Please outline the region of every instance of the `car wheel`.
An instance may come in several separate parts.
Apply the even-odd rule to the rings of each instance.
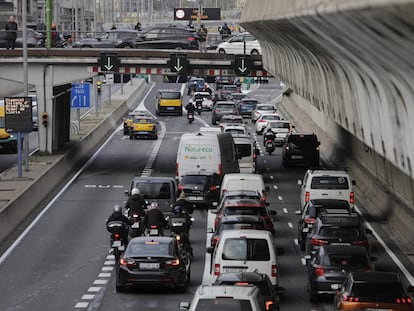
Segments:
[[[134,135],[131,135],[131,133],[129,137],[131,139],[129,140],[134,140]]]
[[[85,45],[81,46],[81,48],[92,48],[92,46],[88,45]]]
[[[313,293],[310,289],[309,291],[309,298],[310,302],[315,303],[317,303],[319,300],[319,295],[315,293]]]
[[[122,293],[126,292],[126,287],[124,285],[120,285],[116,284],[116,292],[121,293]]]
[[[156,133],[153,137],[153,140],[157,140],[158,139],[158,135]]]
[[[258,50],[255,49],[251,51],[251,55],[260,55],[258,51]]]
[[[220,54],[226,54],[225,50],[221,48],[220,48],[218,52]]]

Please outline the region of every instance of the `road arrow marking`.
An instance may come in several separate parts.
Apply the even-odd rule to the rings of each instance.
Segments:
[[[177,64],[175,67],[174,65],[174,69],[178,72],[180,72],[183,68],[184,67],[180,65],[180,58],[177,58]]]
[[[245,59],[243,58],[241,58],[241,67],[238,67],[239,71],[242,73],[243,73],[248,69],[245,65]]]
[[[109,71],[115,66],[111,64],[111,58],[109,57],[107,57],[107,64],[105,65],[104,66],[105,69]]]

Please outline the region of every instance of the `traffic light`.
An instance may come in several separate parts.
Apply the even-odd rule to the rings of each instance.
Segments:
[[[47,112],[43,112],[41,118],[42,123],[46,128],[48,125],[48,114]]]

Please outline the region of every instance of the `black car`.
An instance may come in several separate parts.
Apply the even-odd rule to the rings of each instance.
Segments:
[[[213,202],[217,202],[219,199],[220,192],[219,188],[220,184],[220,176],[216,173],[209,173],[196,172],[192,173],[188,173],[182,177],[180,184],[178,186],[179,191],[183,191],[189,201],[199,206],[203,205],[210,207]]]
[[[169,237],[152,236],[150,237],[138,237],[131,239],[123,255],[116,264],[116,292],[124,292],[130,286],[158,286],[174,288],[185,290],[190,281],[190,271],[191,261],[189,255],[182,249],[175,238]]]
[[[187,29],[183,28],[175,27],[153,27],[148,29],[144,30],[140,33],[140,40],[136,43],[135,48],[142,49],[175,49],[198,50],[198,37],[196,33]]]
[[[212,228],[207,230],[209,233],[213,233],[211,240],[211,246],[214,247],[217,243],[219,239],[221,233],[225,230],[237,229],[239,230],[244,229],[248,229],[265,230],[265,224],[263,218],[259,216],[247,215],[228,215],[230,216],[225,216],[221,218],[219,224],[214,232]]]
[[[90,37],[84,38],[72,44],[72,48],[134,48],[137,41],[140,40],[139,36],[139,32],[135,30],[125,29],[115,29],[104,32],[96,37]]]
[[[320,143],[317,138],[316,134],[291,133],[288,136],[282,150],[282,160],[283,166],[287,167],[293,164],[305,164],[316,167],[319,166],[319,162],[320,158],[319,149]]]
[[[246,117],[251,117],[252,112],[255,110],[258,103],[258,100],[250,98],[242,98],[238,103],[238,109],[241,116]]]
[[[374,268],[371,262],[377,259],[374,257],[369,258],[365,248],[360,246],[340,245],[329,245],[325,246],[321,246],[312,258],[310,255],[304,257],[307,261],[308,283],[308,290],[311,302],[316,302],[321,295],[332,295],[336,293],[331,287],[332,284],[342,284],[346,276],[346,272],[353,271],[373,271]]]
[[[337,215],[320,216],[312,227],[311,231],[306,238],[306,253],[310,254],[321,246],[328,245],[349,245],[362,246],[367,249],[368,254],[370,254],[370,245],[369,240],[366,234],[372,234],[371,230],[365,228],[359,216],[355,213],[348,215],[341,214]]]
[[[272,310],[280,311],[280,299],[278,294],[275,290],[268,276],[265,274],[254,272],[241,272],[239,273],[223,273],[219,275],[214,284],[215,285],[231,285],[246,286],[253,285],[257,287],[261,293],[264,298],[266,304],[265,309],[268,310],[269,301],[273,303]]]
[[[311,226],[315,223],[317,218],[322,214],[328,214],[331,212],[338,213],[342,211],[348,214],[354,212],[347,200],[325,199],[314,199],[316,200],[311,200],[305,203],[304,208],[300,211],[296,211],[295,214],[301,216],[298,222],[298,242],[300,246],[301,250],[305,251],[305,243],[306,237],[310,230]]]

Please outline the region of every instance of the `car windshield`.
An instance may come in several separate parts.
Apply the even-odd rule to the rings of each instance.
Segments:
[[[212,311],[210,310],[219,311],[253,311],[249,300],[244,300],[220,297],[210,299],[200,299],[195,309],[197,311]]]
[[[311,189],[343,189],[341,190],[349,189],[349,185],[347,177],[343,176],[322,176],[320,177],[316,176],[312,178],[311,185]]]
[[[399,284],[385,284],[382,282],[357,282],[352,285],[352,291],[350,295],[354,297],[359,297],[360,301],[383,302],[395,303],[397,298],[407,297]]]
[[[205,184],[207,179],[207,176],[203,175],[185,175],[187,176],[183,176],[181,184]]]
[[[257,106],[257,110],[266,111],[274,111],[275,109],[274,107],[269,105],[264,105],[266,106]]]
[[[280,120],[280,116],[275,114],[273,115],[264,115],[262,118],[262,120]]]
[[[269,125],[270,128],[283,128],[281,129],[285,128],[288,129],[290,128],[290,124],[289,123],[281,122],[270,122]]]
[[[169,243],[149,242],[144,242],[140,241],[136,242],[129,243],[125,256],[128,257],[138,257],[159,256],[173,256],[173,243]]]
[[[161,95],[161,99],[180,99],[181,97],[181,93],[179,92],[162,92]]]
[[[165,183],[161,182],[157,183],[143,182],[139,182],[133,187],[137,187],[140,191],[140,192],[144,199],[170,199],[170,187],[169,183]]]
[[[352,226],[322,226],[319,233],[321,236],[332,237],[344,238],[355,237],[361,237],[362,235],[360,227]]]
[[[224,243],[222,257],[223,260],[242,260],[261,261],[265,261],[270,260],[270,254],[268,245],[267,240],[263,239],[245,238],[227,238]]]
[[[324,266],[329,267],[367,267],[368,265],[368,260],[366,255],[360,254],[328,254],[330,255],[322,256],[321,260],[321,264]]]

